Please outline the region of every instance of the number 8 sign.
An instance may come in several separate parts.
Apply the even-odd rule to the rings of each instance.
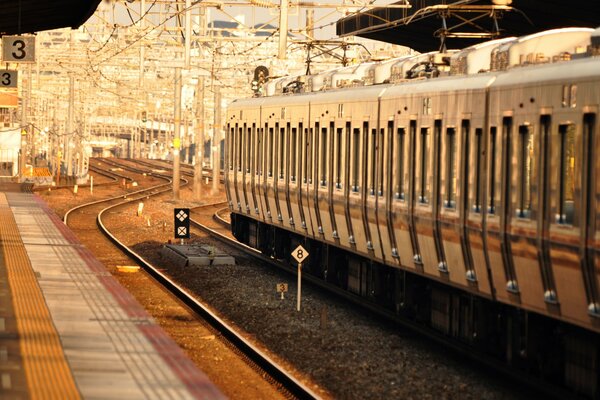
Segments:
[[[300,244],[296,249],[292,251],[292,255],[295,260],[300,264],[304,263],[304,261],[308,258],[309,254],[307,250],[305,250]]]
[[[2,36],[2,60],[5,62],[16,62],[35,63],[35,36]]]

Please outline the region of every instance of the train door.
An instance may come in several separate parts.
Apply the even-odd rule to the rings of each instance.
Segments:
[[[395,246],[392,250],[392,255],[398,257],[401,265],[404,267],[413,268],[414,256],[419,253],[415,248],[416,243],[413,242],[415,237],[412,233],[410,216],[412,216],[412,209],[411,205],[413,196],[412,191],[414,181],[412,178],[414,171],[414,156],[413,154],[414,144],[411,133],[413,129],[407,129],[402,120],[397,120],[394,133],[393,146],[393,171],[392,175],[393,195],[393,200],[391,206],[391,219],[394,232]]]
[[[225,169],[224,174],[226,193],[227,200],[231,211],[235,211],[237,202],[237,199],[234,198],[232,194],[231,188],[234,184],[234,175],[233,158],[231,154],[232,144],[233,138],[235,134],[235,124],[231,123],[228,123],[227,127],[225,144],[226,148],[226,154],[227,156]]]
[[[256,177],[257,167],[257,141],[258,143],[257,134],[257,125],[254,121],[249,129],[248,153],[248,158],[249,160],[247,172],[249,176],[250,206],[250,213],[258,217],[259,211],[259,205],[258,203],[256,185],[257,181]]]
[[[314,192],[315,188],[314,175],[314,156],[315,138],[314,127],[309,125],[305,128],[304,143],[304,161],[303,192],[304,190],[302,203],[303,201],[304,216],[308,234],[314,237],[319,236],[318,228],[319,224],[317,223],[315,214],[314,213]]]
[[[394,233],[392,206],[394,199],[394,185],[393,181],[394,171],[394,156],[396,136],[394,130],[394,118],[392,114],[386,122],[383,138],[384,144],[380,153],[379,168],[381,176],[379,181],[380,191],[380,196],[377,211],[377,218],[380,225],[379,232],[381,236],[382,253],[386,263],[390,265],[399,264],[399,260],[396,241]]]
[[[362,253],[368,253],[367,244],[366,228],[363,216],[363,206],[362,202],[365,194],[365,184],[363,171],[365,167],[364,154],[364,148],[368,130],[368,119],[354,121],[350,138],[350,161],[347,168],[349,177],[349,195],[347,200],[351,234],[348,238],[349,245],[355,249]]]
[[[442,160],[442,156],[443,128],[441,119],[434,120],[433,139],[432,180],[431,202],[432,210],[430,218],[432,229],[432,234],[435,246],[437,258],[438,275],[444,279],[448,279],[448,266],[442,236],[441,211],[441,183],[443,174],[445,173],[444,168],[447,160]],[[452,139],[456,147],[455,139],[456,130],[453,126],[452,128],[448,128],[448,132],[452,132]],[[444,154],[444,156],[452,156],[456,159],[456,154]]]
[[[341,117],[343,117],[343,104],[338,104],[338,117],[331,131],[333,135],[332,142],[333,147],[331,161],[332,165],[330,213],[332,220],[332,224],[334,231],[333,238],[338,245],[349,246],[348,240],[349,234],[348,224],[347,205],[348,198],[347,193],[346,170],[344,167],[349,161],[346,149],[348,140],[348,133],[350,130],[350,121],[345,122]]]
[[[259,182],[258,186],[260,198],[261,210],[261,214],[264,221],[271,223],[268,198],[267,197],[267,188],[268,166],[269,160],[268,156],[269,146],[269,127],[267,123],[264,123],[259,133],[259,141],[258,145],[259,153]]]
[[[569,115],[557,116],[558,127],[552,133],[551,151],[552,167],[551,188],[549,193],[551,214],[549,230],[549,256],[552,267],[561,314],[567,319],[589,324],[593,316],[598,316],[598,287],[597,272],[588,247],[591,230],[595,229],[592,213],[595,200],[593,196],[595,185],[594,158],[598,158],[594,147],[596,139],[594,137],[595,115],[591,113],[585,114],[569,113]]]
[[[278,127],[277,136],[277,147],[276,175],[274,180],[275,190],[275,195],[277,210],[277,219],[280,224],[286,227],[290,228],[290,217],[287,198],[288,190],[288,185],[287,176],[288,171],[286,167],[288,162],[289,154],[289,141],[290,137],[289,133],[290,123],[285,121],[287,111],[286,107],[282,107],[281,112],[282,118]]]
[[[468,246],[468,254],[465,249],[465,257],[467,264],[466,279],[476,285],[479,292],[493,297],[492,285],[484,248],[483,230],[484,202],[484,197],[487,167],[486,158],[486,141],[484,135],[484,130],[481,126],[468,131],[469,144],[465,150],[465,154],[469,154],[469,159],[465,160],[466,168],[463,175],[468,186],[462,190],[469,194],[465,201],[464,209],[466,214],[465,223],[463,232],[465,239],[463,246]],[[469,266],[469,256],[471,262]]]
[[[289,217],[289,225],[295,230],[301,229],[301,216],[299,196],[299,175],[300,165],[299,148],[302,147],[298,144],[300,140],[299,127],[298,123],[294,123],[288,127],[289,136],[288,160],[286,168],[287,170],[287,179],[286,194]]]
[[[440,182],[439,187],[439,202],[436,208],[438,213],[437,217],[444,257],[439,266],[442,272],[445,267],[450,281],[462,285],[467,285],[466,277],[467,263],[470,258],[470,250],[467,238],[464,234],[464,219],[466,211],[466,194],[468,190],[468,167],[467,158],[469,153],[470,139],[469,135],[470,123],[466,118],[455,125],[449,123],[441,133],[442,141],[440,152],[441,162],[438,169]]]
[[[420,200],[419,193],[417,187],[418,180],[417,177],[417,167],[418,163],[417,152],[419,145],[417,129],[417,122],[416,117],[413,119],[411,118],[409,125],[409,138],[410,142],[409,147],[409,188],[408,203],[409,201],[408,213],[409,229],[413,254],[412,260],[415,267],[421,271],[423,270],[422,251],[420,247],[419,238],[417,234],[415,211],[416,205]]]
[[[432,276],[439,276],[438,263],[438,250],[437,243],[434,237],[434,230],[433,211],[432,209],[434,192],[433,191],[434,169],[434,149],[436,136],[434,136],[434,130],[436,123],[430,125],[426,122],[417,130],[415,174],[416,191],[414,200],[413,213],[414,229],[418,241],[420,260],[425,273]]]
[[[507,149],[509,159],[511,163],[511,169],[508,173],[507,189],[510,194],[505,216],[506,221],[505,225],[508,244],[506,258],[508,263],[512,266],[515,278],[518,285],[520,303],[523,307],[541,312],[546,312],[546,305],[544,301],[544,286],[541,273],[542,269],[538,255],[538,238],[542,233],[538,221],[539,206],[538,197],[534,195],[539,192],[540,148],[542,143],[539,129],[529,120],[522,117],[515,117],[515,127],[512,133],[513,137]]]
[[[240,188],[239,192],[240,208],[240,212],[245,213],[250,213],[250,207],[248,197],[248,171],[247,173],[248,165],[247,149],[249,148],[249,136],[246,122],[244,122],[242,127],[239,128],[240,134],[239,133],[240,138],[238,142],[238,153],[239,167],[238,172],[240,179]]]
[[[333,213],[331,209],[332,205],[330,201],[332,193],[332,187],[331,183],[332,175],[332,144],[334,128],[333,121],[328,122],[324,120],[319,124],[315,124],[315,133],[317,136],[315,144],[315,174],[316,182],[314,196],[315,212],[318,225],[318,231],[324,240],[331,242],[335,242],[333,235],[334,229],[332,222]]]
[[[365,172],[366,192],[363,201],[363,212],[366,230],[367,240],[367,247],[369,254],[379,260],[383,260],[383,256],[382,252],[377,215],[379,197],[383,194],[378,181],[380,178],[378,175],[380,155],[383,147],[383,131],[378,125],[378,121],[369,127],[365,141],[366,145],[365,152],[363,159],[366,165]]]

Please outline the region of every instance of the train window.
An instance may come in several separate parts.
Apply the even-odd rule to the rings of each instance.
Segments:
[[[446,129],[446,152],[445,156],[446,166],[446,197],[444,201],[444,207],[454,209],[456,208],[457,167],[457,157],[456,130],[452,126]]]
[[[360,151],[359,147],[360,143],[360,129],[354,128],[352,133],[351,142],[352,161],[351,164],[351,187],[352,191],[357,192],[359,191],[359,169]]]
[[[233,171],[234,165],[233,167],[234,161],[234,147],[235,141],[236,127],[231,127],[229,142],[229,169]]]
[[[395,147],[394,152],[394,156],[396,161],[395,176],[394,183],[395,181],[395,196],[397,199],[404,200],[405,198],[404,176],[405,170],[405,155],[404,151],[405,145],[405,128],[397,128],[396,133]]]
[[[279,155],[278,163],[279,167],[278,169],[279,175],[279,179],[283,179],[284,177],[284,165],[285,165],[284,161],[286,138],[286,130],[283,126],[279,131],[279,137],[278,141]]]
[[[307,168],[307,182],[312,185],[313,179],[313,175],[312,177],[313,169],[313,152],[314,134],[315,130],[311,127],[308,131],[307,146],[307,154],[306,158]],[[317,124],[317,132],[318,130],[318,122]]]
[[[567,224],[572,225],[574,221],[574,197],[575,175],[575,124],[565,124],[559,126],[560,153],[559,176],[559,190],[558,213],[556,216],[556,221],[561,224]]]
[[[249,149],[249,155],[250,159],[249,166],[249,170],[247,170],[251,173],[255,173],[255,167],[256,169],[255,160],[254,150],[255,146],[256,130],[256,126],[253,122],[250,132]]]
[[[528,125],[521,125],[519,128],[519,145],[517,157],[518,157],[518,202],[518,206],[516,210],[517,217],[522,218],[529,218],[531,214],[532,203],[533,167],[534,141],[533,138],[533,128]]]
[[[420,172],[419,177],[420,181],[419,182],[420,186],[419,191],[419,197],[418,199],[420,203],[425,204],[429,203],[429,187],[427,178],[428,170],[428,157],[429,147],[428,142],[429,132],[429,128],[421,128],[420,135],[420,162],[419,166]]]
[[[263,164],[263,160],[264,148],[263,150],[264,142],[264,132],[263,128],[259,128],[257,131],[257,162],[256,164],[257,168],[256,172],[260,177],[263,173],[264,168]]]
[[[245,124],[246,128],[247,134],[246,133],[247,144],[245,147],[245,172],[246,174],[250,173],[251,156],[252,142],[253,135],[252,134],[252,129]]]
[[[343,181],[343,186],[347,188],[351,186],[349,182],[350,172],[350,162],[351,148],[350,144],[351,132],[351,122],[347,121],[345,126],[344,145],[344,150],[342,153],[344,158],[344,162],[340,164],[345,166],[341,173]]]
[[[496,214],[496,193],[497,155],[497,127],[490,127],[490,142],[489,163],[490,167],[489,174],[489,197],[488,214]]]
[[[380,129],[378,151],[378,170],[377,174],[378,182],[377,184],[378,188],[378,196],[383,196],[384,190],[384,181],[383,177],[384,169],[384,162],[386,151],[386,143],[384,138],[385,133],[384,129]],[[388,128],[389,134],[392,135],[393,131],[393,122],[388,122]]]
[[[291,146],[289,154],[290,158],[290,182],[296,182],[297,154],[297,128],[291,128],[291,135],[290,144]]]
[[[343,128],[337,128],[336,133],[334,146],[335,148],[336,159],[335,160],[335,187],[340,190],[342,186],[341,179],[342,157],[342,138]]]
[[[423,98],[423,102],[422,113],[424,115],[430,115],[432,111],[432,104],[430,96],[425,98]]]
[[[274,147],[274,131],[272,127],[268,127],[268,151],[266,155],[268,160],[267,165],[267,173],[269,177],[273,177],[273,171],[274,153],[273,155]]]
[[[562,90],[562,107],[568,107],[575,108],[577,103],[576,98],[577,100],[577,85],[571,85],[567,84],[569,85],[563,85]]]
[[[371,135],[370,139],[367,139],[367,147],[368,145],[367,153],[369,158],[368,167],[368,186],[370,195],[375,195],[376,166],[377,158],[377,148],[376,144],[377,134],[377,129],[371,129]]]
[[[328,141],[328,131],[326,127],[322,127],[319,142],[320,140],[319,152],[320,150],[319,165],[319,171],[320,177],[319,182],[321,186],[326,186],[327,182],[327,167],[328,145],[327,147]]]
[[[237,170],[241,172],[243,167],[242,163],[243,161],[243,157],[242,159],[243,153],[243,128],[239,127],[238,131],[237,150]]]
[[[482,162],[482,138],[483,130],[480,128],[475,128],[475,152],[474,156],[475,160],[474,164],[475,170],[475,192],[474,201],[472,206],[472,210],[477,213],[481,213],[481,184]]]

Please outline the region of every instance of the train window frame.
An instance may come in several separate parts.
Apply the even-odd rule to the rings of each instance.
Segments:
[[[230,127],[230,132],[228,153],[229,159],[228,167],[230,171],[234,171],[234,150],[235,136],[237,129],[237,122],[236,124]]]
[[[278,167],[278,174],[279,180],[284,180],[285,174],[285,153],[287,137],[286,132],[286,126],[280,126],[279,131],[278,144],[279,156],[277,161]]]
[[[255,152],[256,152],[255,148],[256,148],[255,142],[256,138],[256,125],[257,124],[253,123],[252,124],[250,132],[250,156],[249,171],[248,171],[251,175],[255,174],[256,164],[256,158]]]
[[[344,128],[338,126],[335,130],[334,147],[335,161],[334,159],[335,172],[334,170],[335,188],[338,189],[342,189],[342,181],[341,183],[342,175],[342,140]]]
[[[267,142],[267,152],[266,156],[267,160],[267,175],[269,178],[273,176],[274,151],[274,127],[268,127]]]
[[[490,140],[489,163],[489,189],[488,204],[487,213],[491,215],[496,215],[497,204],[496,199],[496,185],[497,163],[498,159],[497,155],[498,149],[498,131],[496,126],[492,126],[490,129],[489,142]]]
[[[394,169],[395,176],[394,178],[395,190],[394,197],[398,200],[405,201],[405,165],[406,159],[405,155],[406,133],[406,127],[397,127],[396,130],[395,152],[396,165]]]
[[[473,203],[471,209],[473,212],[478,214],[481,213],[482,206],[481,205],[482,198],[481,194],[481,186],[483,153],[482,154],[483,142],[483,128],[476,128],[474,133],[476,140],[476,145],[474,149],[475,167],[475,175],[474,196]]]
[[[251,127],[244,123],[244,130],[246,133],[245,138],[246,136],[246,141],[247,143],[245,147],[244,166],[244,175],[248,175],[250,172],[251,157],[252,141],[252,136]]]
[[[360,156],[360,144],[361,132],[360,128],[353,128],[351,135],[351,164],[351,191],[357,193],[360,189],[360,162],[359,164]]]
[[[535,160],[534,156],[535,150],[535,131],[533,126],[529,124],[523,124],[518,126],[518,139],[517,144],[518,148],[517,157],[517,206],[515,209],[515,216],[520,219],[529,219],[532,217],[533,205],[533,195],[535,172]]]
[[[238,126],[238,136],[237,145],[236,156],[237,170],[238,172],[242,172],[243,166],[243,134],[244,130],[242,126]]]
[[[419,168],[420,173],[419,176],[419,190],[418,203],[424,205],[429,204],[430,200],[429,198],[430,192],[427,181],[428,176],[429,150],[430,146],[428,146],[429,138],[431,135],[429,127],[421,127],[419,134],[420,141],[419,144],[419,153],[420,157]]]
[[[446,130],[445,167],[445,198],[443,204],[444,208],[452,210],[456,210],[457,180],[457,175],[458,171],[457,162],[457,135],[455,127],[447,127]]]
[[[328,153],[328,148],[329,130],[327,126],[322,126],[319,131],[319,144],[318,149],[319,153],[315,156],[318,160],[319,164],[318,163],[319,168],[318,172],[319,176],[319,185],[326,188],[328,179],[328,165],[327,161]]]
[[[559,153],[558,184],[558,195],[557,212],[555,216],[556,223],[560,225],[570,226],[574,226],[575,202],[575,171],[576,161],[575,156],[577,136],[577,125],[574,123],[565,123],[558,126]],[[572,183],[571,194],[572,212],[569,214],[566,206],[569,200],[567,200],[568,178],[566,169],[568,166],[571,170],[571,178]],[[572,161],[567,161],[569,153],[573,154]],[[571,146],[570,152],[565,147]],[[570,141],[567,135],[571,136]]]
[[[290,150],[289,154],[290,162],[289,164],[290,168],[290,182],[296,182],[297,164],[297,141],[298,135],[297,137],[298,128],[295,126],[290,128]]]
[[[311,185],[313,182],[312,176],[313,170],[313,142],[314,137],[313,135],[314,131],[314,127],[309,127],[308,132],[306,152],[307,175],[307,184]]]
[[[264,170],[264,150],[263,146],[265,146],[265,139],[264,134],[265,130],[262,126],[257,129],[258,134],[257,139],[257,172],[258,177],[263,176]]]
[[[377,137],[377,127],[370,128],[370,133],[366,139],[367,146],[366,150],[367,162],[367,185],[370,196],[375,196],[376,177],[377,159],[377,147],[376,143]]]
[[[376,143],[377,166],[375,187],[377,187],[377,195],[381,197],[384,195],[384,162],[386,151],[385,132],[385,128],[379,128],[378,143]],[[393,131],[393,122],[391,121],[392,127],[389,131]],[[388,128],[389,130],[389,123]]]

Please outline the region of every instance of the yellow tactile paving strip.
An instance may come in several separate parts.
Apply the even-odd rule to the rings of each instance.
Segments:
[[[21,355],[31,399],[76,399],[80,398],[73,376],[65,358],[61,344],[22,241],[14,218],[4,193],[0,193],[0,240],[5,260],[20,340]]]

